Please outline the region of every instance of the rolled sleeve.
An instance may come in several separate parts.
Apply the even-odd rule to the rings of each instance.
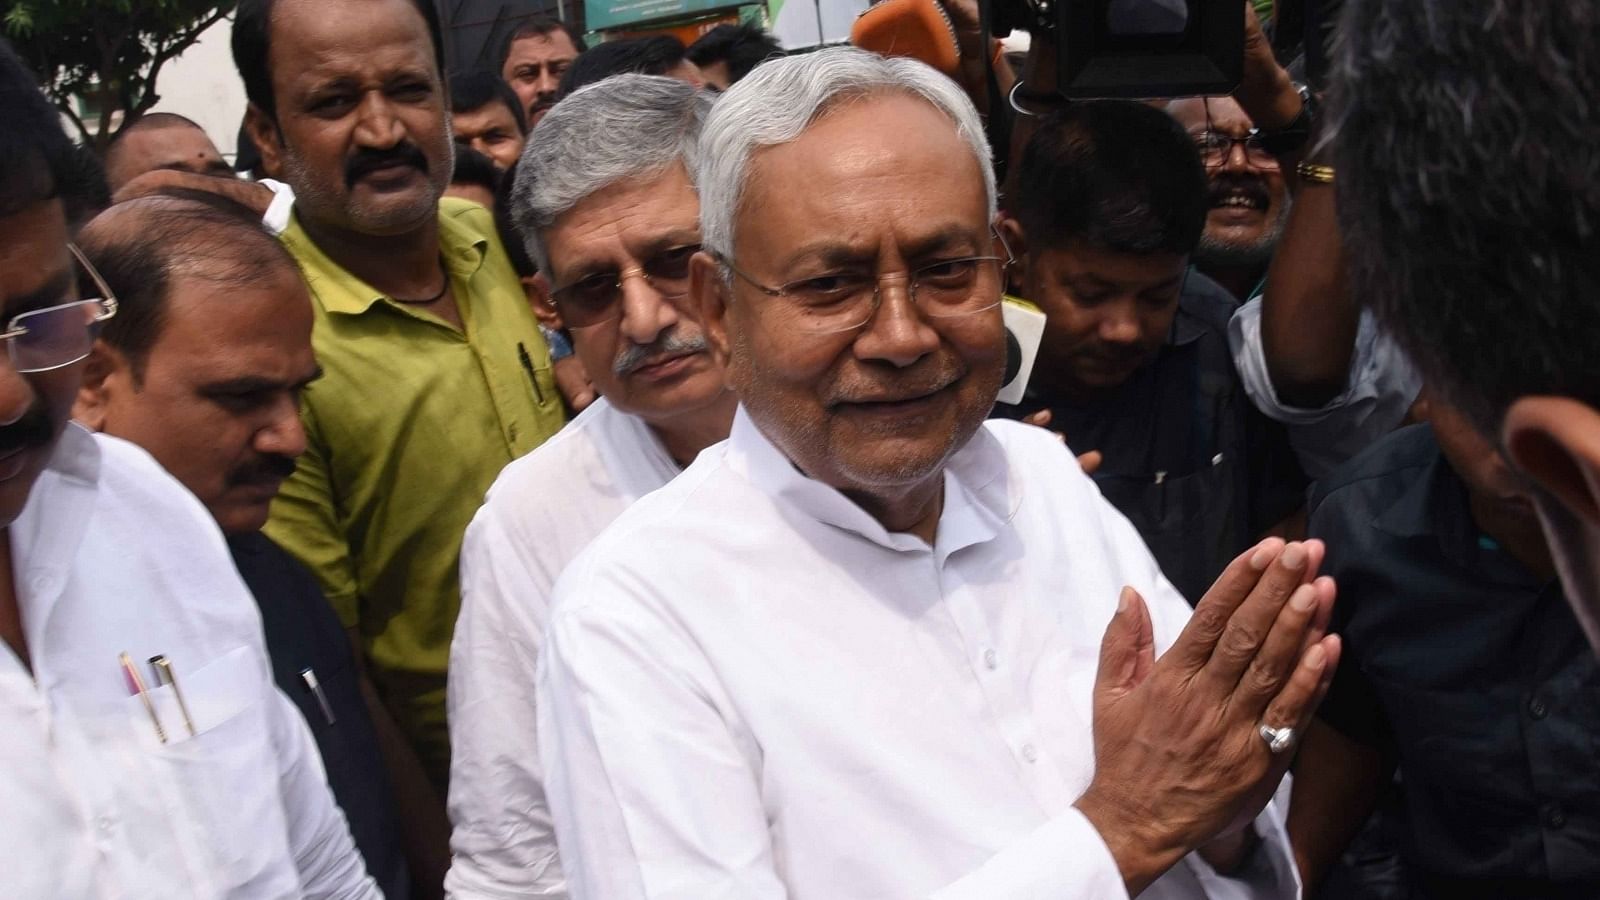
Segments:
[[[1237,372],[1253,404],[1262,414],[1287,426],[1293,446],[1308,476],[1319,479],[1403,422],[1421,388],[1421,378],[1397,344],[1381,331],[1369,311],[1362,311],[1345,391],[1327,403],[1317,408],[1299,408],[1283,403],[1278,397],[1269,372],[1261,335],[1262,298],[1257,297],[1240,306],[1229,322],[1228,337]]]

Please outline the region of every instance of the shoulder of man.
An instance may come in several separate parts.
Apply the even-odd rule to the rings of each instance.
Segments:
[[[1369,505],[1385,498],[1393,498],[1423,470],[1438,460],[1440,451],[1430,425],[1416,424],[1391,432],[1317,482],[1313,488],[1308,508],[1310,514],[1315,515],[1326,505],[1362,504]]]
[[[1226,339],[1228,323],[1240,305],[1237,299],[1225,288],[1192,266],[1188,271],[1180,294],[1179,303],[1180,314],[1185,315],[1197,320]]]

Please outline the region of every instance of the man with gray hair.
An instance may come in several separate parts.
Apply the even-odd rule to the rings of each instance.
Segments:
[[[841,48],[765,63],[717,102],[701,135],[698,176],[705,250],[692,261],[691,286],[710,343],[741,403],[729,436],[666,486],[631,506],[568,567],[559,580],[538,675],[538,728],[550,802],[574,898],[1104,898],[1295,897],[1299,892],[1273,791],[1339,657],[1338,638],[1324,635],[1334,585],[1316,574],[1322,545],[1265,541],[1234,560],[1192,615],[1127,521],[1107,504],[1054,435],[1016,422],[986,422],[1006,361],[999,296],[1008,252],[992,231],[996,191],[977,113],[953,83],[922,64]]]
[[[699,206],[691,179],[701,129],[713,98],[677,79],[623,74],[575,92],[550,111],[532,135],[519,165],[509,209],[539,269],[536,288],[551,297],[572,334],[575,351],[603,395],[556,437],[502,471],[466,533],[462,556],[462,606],[451,651],[447,706],[453,749],[450,792],[454,861],[446,885],[454,897],[564,896],[565,889],[543,790],[535,732],[535,669],[553,585],[565,565],[635,499],[667,483],[705,447],[728,435],[735,404],[687,298],[690,258],[700,249]]]

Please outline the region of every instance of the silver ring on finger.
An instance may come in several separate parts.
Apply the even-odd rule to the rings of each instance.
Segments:
[[[1297,737],[1295,729],[1289,726],[1279,727],[1271,726],[1263,722],[1259,725],[1258,732],[1272,754],[1279,754],[1287,750],[1294,745]]]

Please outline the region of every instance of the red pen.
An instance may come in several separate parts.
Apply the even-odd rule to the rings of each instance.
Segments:
[[[131,693],[139,696],[150,717],[157,736],[161,743],[165,744],[168,740],[149,695],[144,681],[127,652],[122,652],[119,657],[120,663],[125,675]]]

